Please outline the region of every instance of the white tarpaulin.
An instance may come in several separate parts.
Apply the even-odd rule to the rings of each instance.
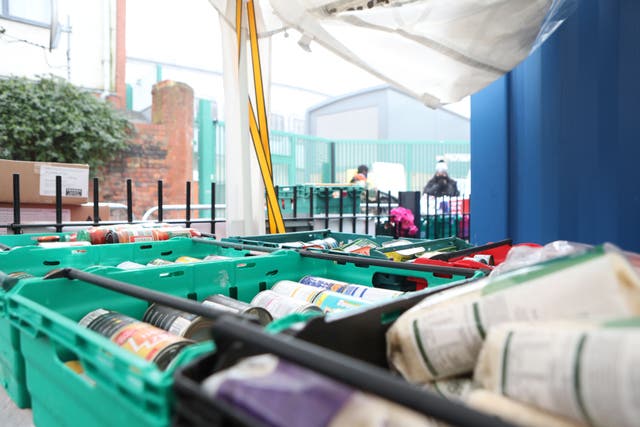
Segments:
[[[294,28],[303,34],[301,45],[318,43],[348,61],[366,70],[402,91],[432,107],[454,102],[476,92],[512,69],[555,30],[575,6],[577,0],[317,0],[256,0],[259,32],[263,38],[286,28]],[[227,10],[226,0],[209,0],[233,27],[235,10]]]

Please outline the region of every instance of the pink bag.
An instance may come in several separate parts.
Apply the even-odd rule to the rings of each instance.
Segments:
[[[418,229],[414,223],[414,215],[410,210],[403,207],[397,207],[392,209],[390,213],[390,222],[395,225],[396,237],[409,237],[414,236],[418,233]]]

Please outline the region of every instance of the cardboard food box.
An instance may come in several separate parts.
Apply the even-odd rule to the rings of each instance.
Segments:
[[[62,203],[66,205],[79,205],[88,202],[89,180],[89,166],[85,164],[56,163],[19,161],[0,159],[0,202],[13,202],[13,174],[20,174],[20,203],[55,204],[56,186],[56,176],[60,175],[62,179]]]

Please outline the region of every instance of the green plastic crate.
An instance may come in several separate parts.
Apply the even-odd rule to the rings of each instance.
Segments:
[[[352,242],[359,239],[365,238],[380,244],[394,240],[391,236],[375,236],[361,234],[338,232],[334,232],[328,229],[285,233],[277,234],[270,234],[251,236],[234,236],[221,239],[222,241],[226,241],[234,243],[240,243],[249,245],[279,248],[283,243],[302,242],[308,242],[312,240],[322,239],[332,237],[340,244]],[[410,240],[418,241],[414,239],[407,239]]]
[[[463,218],[462,215],[454,215],[444,214],[442,215],[431,215],[423,217],[420,232],[421,237],[428,239],[434,239],[458,236],[458,225]]]
[[[132,261],[144,264],[156,258],[174,260],[180,256],[187,256],[202,258],[208,255],[221,255],[231,257],[241,257],[246,255],[248,251],[220,247],[185,238],[176,238],[167,241],[134,243],[63,248],[43,248],[34,246],[18,247],[6,252],[0,252],[0,272],[10,273],[19,271],[26,272],[34,276],[41,276],[56,268],[69,267],[84,269],[94,266],[114,266],[124,261]],[[20,350],[20,337],[16,329],[11,325],[6,317],[4,304],[7,292],[0,287],[0,383],[19,408],[30,407],[29,395],[24,385],[24,364]]]
[[[459,250],[474,247],[471,244],[457,237],[449,237],[445,238],[428,240],[418,240],[408,244],[381,248],[375,251],[385,256],[391,252],[402,250],[417,248],[423,248],[427,252],[439,251],[446,252]]]
[[[77,326],[76,322],[88,312],[100,306],[140,319],[147,306],[146,302],[79,281],[30,279],[21,282],[6,296],[7,312],[12,325],[18,329],[28,392],[37,426],[79,425],[106,426],[126,425],[147,426],[165,426],[170,422],[171,386],[171,371],[160,372],[152,365],[128,354],[103,337]],[[410,280],[422,279],[432,287],[465,279],[461,276],[444,277],[430,273],[375,266],[357,266],[351,263],[337,264],[328,260],[304,257],[293,251],[279,251],[270,255],[216,262],[161,266],[153,268],[125,271],[112,267],[94,268],[94,273],[178,296],[201,300],[214,293],[221,293],[248,302],[260,291],[271,287],[279,280],[297,280],[309,274],[366,285],[397,283],[406,284]],[[92,387],[83,386],[79,394],[76,389],[84,381],[60,362],[79,359],[95,383]],[[104,417],[92,408],[108,406],[106,413],[126,414],[126,424],[121,416]],[[61,419],[60,411],[64,412],[65,419]]]
[[[284,216],[292,216],[294,208],[294,191],[296,195],[297,208],[296,213],[298,217],[306,217],[312,214],[314,215],[327,213],[334,214],[340,213],[340,200],[342,199],[343,206],[341,211],[346,214],[352,214],[354,211],[353,203],[355,198],[356,206],[356,213],[359,209],[360,203],[364,190],[362,187],[354,185],[300,185],[296,186],[290,186],[278,187],[278,201]],[[313,212],[311,212],[311,198],[313,198]]]

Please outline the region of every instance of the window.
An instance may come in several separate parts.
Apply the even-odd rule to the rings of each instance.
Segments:
[[[46,27],[50,27],[52,4],[53,0],[0,0],[0,17],[25,23]]]

